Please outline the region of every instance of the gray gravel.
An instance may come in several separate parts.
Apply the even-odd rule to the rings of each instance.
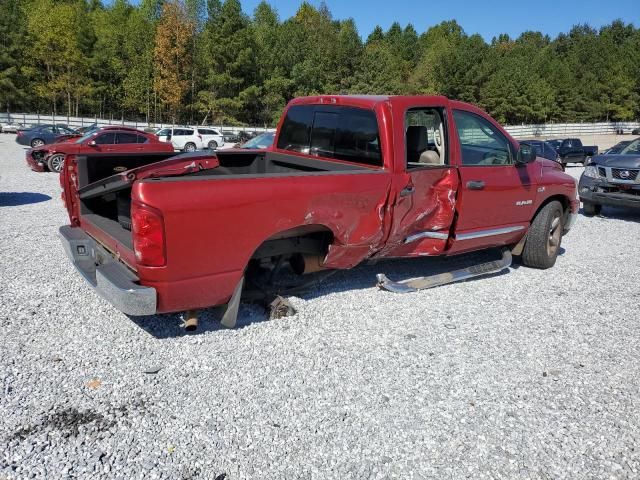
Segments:
[[[485,478],[523,479],[640,478],[640,384],[640,314],[640,215],[605,208],[601,218],[582,218],[563,243],[564,250],[555,267],[547,272],[515,267],[509,273],[406,295],[387,294],[373,287],[375,272],[397,279],[446,267],[446,263],[428,259],[382,263],[335,275],[313,295],[291,299],[299,314],[267,322],[259,308],[242,305],[240,329],[220,329],[215,311],[205,313],[197,334],[185,334],[178,314],[137,319],[123,315],[95,295],[67,261],[57,239],[57,228],[66,222],[56,174],[31,172],[12,136],[0,135],[0,473],[0,479],[27,478],[307,479],[432,479]]]

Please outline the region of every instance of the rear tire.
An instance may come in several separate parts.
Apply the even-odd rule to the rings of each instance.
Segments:
[[[185,145],[184,150],[186,152],[195,152],[196,150],[197,149],[195,144],[190,142]]]
[[[35,148],[44,145],[45,143],[42,139],[36,138],[32,140],[30,144],[32,148]]]
[[[583,202],[583,213],[588,216],[600,215],[602,209],[602,205],[592,203],[588,202]]]
[[[58,173],[61,171],[64,165],[64,155],[60,154],[54,154],[48,159],[47,164],[48,167],[50,171]]]
[[[531,268],[546,269],[550,268],[555,264],[560,247],[564,228],[564,214],[562,205],[557,201],[552,201],[543,207],[534,218],[529,230],[527,238],[522,255],[523,264]]]

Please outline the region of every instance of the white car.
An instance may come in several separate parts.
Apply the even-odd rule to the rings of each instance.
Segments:
[[[205,148],[212,150],[216,150],[217,148],[221,148],[225,146],[224,138],[221,133],[214,129],[210,127],[204,127],[198,126],[197,129],[198,134],[201,135]]]
[[[13,122],[8,122],[10,123],[4,123],[0,124],[0,131],[3,133],[17,133],[18,130],[23,128],[25,127],[21,124]]]
[[[167,128],[163,128],[156,133],[160,141],[167,142],[172,142],[174,149],[186,152],[193,152],[205,148],[205,144],[203,140],[203,136],[197,132],[197,129],[193,127],[169,127]]]

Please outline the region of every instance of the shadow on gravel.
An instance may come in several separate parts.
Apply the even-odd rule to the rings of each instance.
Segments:
[[[187,332],[184,328],[182,314],[169,314],[146,316],[129,316],[130,320],[140,328],[157,339],[164,339],[178,337],[199,335],[204,333],[229,330],[220,324],[220,320],[224,312],[224,307],[214,307],[216,308],[205,309],[200,311],[199,315],[198,330],[191,332]],[[268,321],[268,315],[263,308],[257,305],[243,303],[241,305],[235,329],[243,328],[253,324]]]
[[[489,250],[451,257],[386,260],[362,265],[350,270],[338,271],[304,293],[295,296],[308,300],[335,293],[374,288],[376,284],[376,274],[383,273],[392,280],[397,281],[418,277],[438,274],[501,258],[500,250]],[[198,330],[194,332],[185,332],[182,315],[178,314],[171,314],[140,317],[128,317],[141,329],[158,339],[197,335],[226,329],[219,324],[224,311],[224,307],[218,307],[200,311]],[[243,328],[253,324],[268,321],[268,314],[263,307],[256,304],[241,303],[236,329]],[[376,292],[381,302],[390,302],[397,295],[413,295],[411,294],[398,294],[382,291]],[[505,271],[468,280],[460,283],[482,281],[490,277],[508,275],[508,271]],[[514,263],[511,268],[519,268],[518,264]],[[562,248],[560,254],[565,253]]]
[[[0,207],[4,207],[24,205],[38,203],[50,200],[52,197],[40,193],[32,192],[0,192]]]
[[[600,214],[596,216],[598,218],[614,220],[619,220],[637,223],[640,223],[640,211],[629,208],[629,209],[607,206],[603,206]],[[583,210],[581,207],[580,212],[587,220],[595,217],[591,216],[585,215]]]

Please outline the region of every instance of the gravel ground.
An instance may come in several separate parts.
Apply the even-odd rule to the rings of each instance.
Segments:
[[[431,259],[382,263],[336,274],[313,295],[291,299],[299,313],[292,317],[267,322],[256,307],[242,306],[239,329],[220,329],[215,312],[204,313],[197,334],[184,333],[179,315],[128,318],[95,295],[65,257],[57,238],[57,228],[68,221],[60,201],[57,174],[32,172],[25,166],[23,149],[10,136],[0,135],[0,428],[0,479],[27,478],[306,479],[431,479],[488,478],[521,479],[640,478],[639,347],[640,215],[606,208],[600,218],[582,217],[563,243],[564,250],[555,267],[547,272],[513,267],[509,273],[406,295],[382,292],[373,287],[375,273],[383,272],[396,279],[435,271],[448,263]],[[569,169],[577,178],[582,168]]]

